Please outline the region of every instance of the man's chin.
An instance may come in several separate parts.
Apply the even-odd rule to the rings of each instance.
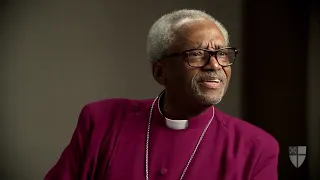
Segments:
[[[201,96],[205,96],[208,99],[215,99],[220,97],[223,93],[223,89],[219,89],[221,88],[217,89],[200,89],[200,92]]]
[[[196,87],[196,99],[198,99],[201,105],[202,104],[208,106],[218,104],[222,99],[224,95],[224,88],[210,89],[212,88],[204,88],[200,86],[199,88],[199,85],[197,89]]]
[[[203,101],[203,105],[204,104],[209,106],[210,105],[215,105],[220,103],[222,98],[217,98],[213,99],[206,99]]]
[[[216,104],[220,103],[220,102],[222,99],[221,93],[219,94],[212,94],[214,95],[210,94],[211,95],[205,94],[200,94],[199,93],[198,98],[200,102],[200,103],[206,106],[216,105]]]

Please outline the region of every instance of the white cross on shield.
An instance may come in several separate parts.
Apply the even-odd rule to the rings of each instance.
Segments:
[[[299,168],[303,163],[306,157],[306,148],[308,147],[304,146],[289,146],[289,157],[293,165],[297,168]]]

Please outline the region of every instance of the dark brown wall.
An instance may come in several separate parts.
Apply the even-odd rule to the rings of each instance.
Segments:
[[[298,169],[291,164],[288,153],[288,146],[299,145],[307,145],[307,94],[308,82],[307,75],[309,26],[310,6],[310,2],[306,1],[284,1],[276,0],[260,1],[248,0],[244,3],[243,44],[243,94],[243,115],[246,120],[259,126],[274,135],[279,142],[281,150],[279,161],[279,178],[282,180],[304,180],[309,179],[308,172],[308,157],[302,166]]]

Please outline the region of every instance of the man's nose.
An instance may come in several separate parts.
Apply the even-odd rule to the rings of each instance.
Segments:
[[[208,63],[205,68],[207,69],[211,69],[215,71],[219,70],[223,67],[218,63],[218,60],[213,56],[211,56]]]

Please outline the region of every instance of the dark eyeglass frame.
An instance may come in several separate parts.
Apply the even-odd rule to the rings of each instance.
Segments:
[[[191,51],[198,50],[202,50],[208,52],[209,54],[208,58],[205,64],[201,66],[192,66],[189,61],[187,61],[189,66],[194,67],[205,67],[210,61],[212,56],[215,57],[215,58],[220,66],[225,67],[231,66],[235,62],[236,58],[237,55],[239,50],[237,48],[233,47],[223,47],[225,48],[220,48],[215,50],[211,50],[198,48],[194,49],[190,49],[177,53],[166,54],[163,58],[163,59],[171,57],[182,56],[186,56],[184,57],[185,59],[188,55],[187,53]],[[217,53],[225,49],[229,49],[234,50],[234,58],[231,63],[230,63],[227,65],[221,65],[217,57]]]

